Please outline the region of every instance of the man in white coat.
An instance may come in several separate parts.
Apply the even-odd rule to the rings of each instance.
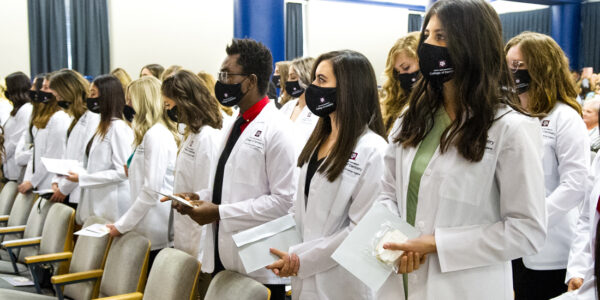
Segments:
[[[212,187],[193,194],[182,194],[189,199],[196,200],[194,209],[173,204],[180,213],[187,214],[201,225],[208,224],[207,231],[207,238],[204,243],[203,269],[214,274],[225,269],[246,274],[232,236],[236,233],[262,224],[287,214],[292,205],[297,182],[296,149],[292,136],[292,123],[279,112],[273,103],[269,101],[266,92],[272,69],[272,57],[270,51],[261,43],[247,39],[234,39],[226,50],[228,55],[222,64],[218,82],[215,87],[216,96],[220,103],[227,106],[239,105],[240,114],[235,123],[224,129],[225,136],[216,170]],[[265,268],[246,275],[255,279],[269,287],[272,293],[271,299],[285,299],[285,285],[290,279],[280,278]]]

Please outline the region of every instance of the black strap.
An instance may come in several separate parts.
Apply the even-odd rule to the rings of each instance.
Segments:
[[[223,151],[220,156],[217,167],[214,181],[212,202],[218,205],[221,204],[222,189],[225,165],[235,144],[241,135],[241,125],[246,121],[240,116],[234,124]],[[216,231],[214,240],[215,256],[215,268],[213,274],[216,274],[220,271],[225,270],[220,259],[218,247],[218,239],[219,223],[217,220],[216,225]]]

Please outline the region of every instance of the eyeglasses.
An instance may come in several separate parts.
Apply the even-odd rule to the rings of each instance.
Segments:
[[[510,63],[509,67],[512,73],[516,73],[518,70],[520,66],[524,65],[524,62],[522,61],[514,60]]]
[[[249,76],[249,74],[245,74],[241,73],[237,74],[225,72],[219,72],[218,75],[218,80],[222,82],[228,82],[230,76]]]

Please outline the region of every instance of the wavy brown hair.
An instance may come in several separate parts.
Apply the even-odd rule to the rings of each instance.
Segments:
[[[483,157],[489,130],[495,120],[495,114],[501,104],[509,105],[519,112],[524,112],[519,108],[517,95],[513,92],[514,86],[506,61],[503,46],[501,23],[497,14],[492,6],[483,0],[445,0],[434,3],[426,15],[421,33],[419,47],[426,39],[424,32],[432,16],[436,15],[442,24],[447,35],[447,45],[454,68],[454,74],[451,82],[455,86],[456,118],[444,132],[440,141],[440,149],[443,154],[451,145],[455,145],[458,151],[465,159],[475,162],[480,161]],[[402,125],[394,141],[405,147],[417,147],[433,127],[435,113],[439,109],[443,109],[443,94],[431,86],[426,78],[422,78],[415,86],[409,97],[408,109],[401,115],[403,119]]]
[[[39,129],[44,129],[52,116],[61,109],[57,104],[56,97],[52,96],[49,102],[45,103],[34,103],[32,114],[31,126],[32,126],[34,126]],[[49,82],[54,73],[47,73],[44,79]],[[30,128],[31,133],[31,127]]]
[[[28,93],[32,85],[29,78],[25,73],[21,72],[10,73],[5,79],[6,87],[5,93],[8,95],[8,99],[13,103],[13,108],[10,114],[11,116],[15,116],[18,111],[23,104],[30,102],[29,93]]]
[[[140,75],[139,76],[141,79],[143,69],[148,69],[152,75],[153,76],[158,79],[160,79],[163,72],[164,72],[164,68],[162,65],[158,64],[147,64],[149,65],[145,65],[140,71]]]
[[[85,102],[88,95],[89,87],[89,82],[79,73],[73,70],[68,69],[64,69],[54,73],[50,79],[50,88],[62,97],[64,101],[70,102],[69,108],[65,110],[73,119],[69,127],[68,132],[70,132],[83,114],[88,110]]]
[[[420,32],[412,32],[396,41],[396,42],[390,50],[387,59],[384,74],[387,78],[382,88],[382,100],[381,104],[383,120],[386,131],[389,133],[395,121],[400,115],[404,107],[408,101],[408,93],[402,89],[400,82],[394,78],[394,66],[397,55],[404,53],[418,61],[417,51]]]
[[[206,125],[218,129],[222,128],[222,116],[219,109],[218,101],[205,86],[202,80],[195,74],[186,70],[180,70],[165,79],[162,84],[161,90],[162,94],[176,102],[178,119],[181,123],[186,124],[186,130],[185,135],[187,136],[190,132],[195,134],[200,132],[201,128]]]
[[[570,72],[568,59],[558,44],[550,37],[543,34],[531,32],[524,32],[509,40],[505,47],[505,53],[512,47],[518,46],[522,55],[530,75],[531,81],[528,92],[530,98],[527,109],[531,114],[548,114],[554,107],[558,100],[570,106],[582,115],[581,107],[576,101],[577,93],[574,80]]]
[[[342,173],[355,148],[360,137],[367,127],[385,139],[385,131],[383,127],[379,102],[376,77],[372,66],[368,60],[363,54],[350,50],[344,50],[325,53],[318,57],[314,64],[311,74],[313,82],[316,77],[316,70],[321,61],[330,61],[333,67],[333,72],[337,82],[336,91],[336,120],[339,131],[339,136],[328,157],[319,168],[318,172],[326,174],[328,180],[332,182]],[[300,167],[309,162],[311,156],[328,137],[332,129],[330,117],[320,118],[298,159],[298,166]]]
[[[285,90],[285,85],[288,80],[290,62],[288,61],[281,61],[274,64],[278,67],[280,74],[280,87],[281,103],[280,101],[281,106],[282,106],[290,100],[291,100],[291,96],[286,93]]]

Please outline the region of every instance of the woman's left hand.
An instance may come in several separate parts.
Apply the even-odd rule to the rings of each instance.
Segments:
[[[111,237],[117,237],[121,235],[122,235],[122,233],[118,231],[114,224],[107,224],[106,227],[109,228],[110,231],[109,234]]]
[[[281,251],[277,249],[271,248],[270,252],[280,257],[281,258],[270,265],[269,264],[266,268],[272,271],[276,276],[282,277],[297,276],[298,271],[300,266],[299,257],[295,254],[289,255],[288,253]]]
[[[69,175],[67,176],[67,180],[71,181],[72,182],[78,182],[79,180],[78,173],[76,173],[69,171]]]
[[[435,237],[432,235],[424,235],[417,238],[401,243],[387,243],[383,245],[383,249],[396,250],[402,250],[404,252],[398,261],[398,273],[403,274],[410,273],[418,269],[426,260],[427,254],[437,252]]]

